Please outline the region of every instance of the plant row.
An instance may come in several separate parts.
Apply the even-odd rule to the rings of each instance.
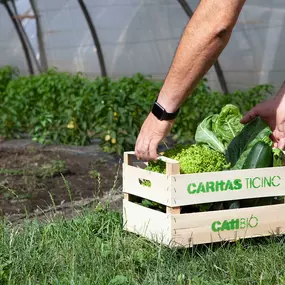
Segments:
[[[118,80],[112,80],[108,78],[97,78],[90,80],[81,73],[73,74],[59,72],[55,69],[50,69],[47,73],[31,76],[20,76],[17,68],[7,66],[0,69],[0,136],[7,138],[17,137],[24,133],[30,134],[33,140],[44,144],[55,143],[78,145],[85,145],[90,143],[93,138],[99,138],[104,151],[119,154],[126,150],[132,150],[141,126],[150,110],[155,99],[158,94],[163,82],[156,82],[141,74],[136,74],[131,77],[124,77]],[[197,126],[205,117],[218,112],[226,104],[235,104],[243,114],[256,104],[267,98],[270,94],[272,89],[271,85],[263,85],[254,87],[246,91],[238,91],[225,95],[218,92],[212,92],[207,85],[207,80],[203,79],[185,102],[172,130],[173,137],[178,144],[193,140]]]

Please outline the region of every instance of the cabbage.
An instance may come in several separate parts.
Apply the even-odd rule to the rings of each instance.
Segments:
[[[214,132],[222,143],[227,147],[234,137],[238,135],[243,128],[243,126],[240,122],[242,116],[240,112],[238,107],[230,104],[224,106],[214,122],[213,127]]]
[[[213,149],[220,152],[225,153],[227,147],[234,137],[238,135],[243,128],[243,126],[240,122],[242,116],[238,108],[231,104],[229,104],[224,106],[219,114],[215,114],[207,117],[198,125],[195,135],[195,141],[198,143],[205,143]]]

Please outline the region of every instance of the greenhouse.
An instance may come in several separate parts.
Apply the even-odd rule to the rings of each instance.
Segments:
[[[0,0],[0,284],[191,285],[285,285],[285,199],[285,55],[285,0],[31,0]]]
[[[36,3],[35,7],[27,0],[17,0],[15,4],[23,26],[34,51],[36,58],[41,64],[41,68],[56,66],[60,71],[76,72],[81,71],[92,76],[104,73],[111,77],[129,76],[139,72],[143,74],[151,75],[155,78],[164,79],[172,60],[176,48],[184,28],[199,2],[195,0],[188,1],[164,0],[120,0],[116,1],[108,0],[88,0],[84,2],[97,33],[99,45],[95,44],[79,1],[73,0],[67,0],[31,1]],[[284,59],[283,52],[284,38],[284,21],[285,13],[283,0],[268,1],[262,0],[248,0],[245,4],[233,32],[232,38],[219,59],[220,65],[224,75],[226,84],[230,91],[247,88],[260,84],[269,83],[279,87],[284,80]],[[0,11],[1,31],[0,41],[1,49],[0,65],[16,65],[23,73],[29,71],[19,39],[5,8],[1,7]],[[210,85],[215,90],[221,88],[214,67],[208,74]],[[38,41],[40,37],[44,53],[40,52]],[[38,71],[35,60],[32,59],[34,72]],[[104,68],[100,67],[101,56]],[[100,46],[102,56],[98,48]]]

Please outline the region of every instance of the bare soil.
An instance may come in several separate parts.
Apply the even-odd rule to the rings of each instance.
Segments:
[[[76,201],[92,197],[97,197],[99,198],[112,189],[118,189],[121,184],[121,168],[120,164],[114,161],[110,162],[103,158],[91,156],[42,150],[26,149],[0,151],[0,214],[7,216],[33,212],[38,209],[45,209],[51,206],[55,206],[72,201]]]

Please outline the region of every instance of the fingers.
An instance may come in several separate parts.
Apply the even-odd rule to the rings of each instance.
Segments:
[[[282,150],[285,148],[285,138],[281,138],[278,142],[277,147]]]
[[[255,107],[251,109],[251,110],[247,112],[241,120],[240,122],[243,124],[249,123],[251,121],[256,117],[258,116],[258,108],[256,105]]]
[[[140,134],[137,140],[135,148],[135,154],[138,160],[143,160],[145,155],[148,153],[148,147],[147,145],[143,143],[143,141],[141,137],[143,136]]]
[[[157,150],[159,142],[160,141],[155,140],[149,141],[142,141],[141,138],[139,138],[136,144],[135,151],[136,158],[143,161],[156,161],[158,157]]]
[[[166,121],[159,121],[151,112],[143,124],[143,125],[140,131],[136,144],[135,148],[135,152],[137,159],[145,161],[157,160],[158,156],[157,152],[158,144],[166,137],[170,130],[174,122]]]
[[[158,157],[157,150],[159,142],[160,141],[154,140],[152,140],[149,146],[149,155],[148,159],[151,160],[152,160],[156,161]]]
[[[280,128],[280,126],[278,126],[273,132],[271,138],[273,141],[274,142],[273,147],[281,149],[281,150],[285,149],[285,134],[284,132],[279,130]]]

